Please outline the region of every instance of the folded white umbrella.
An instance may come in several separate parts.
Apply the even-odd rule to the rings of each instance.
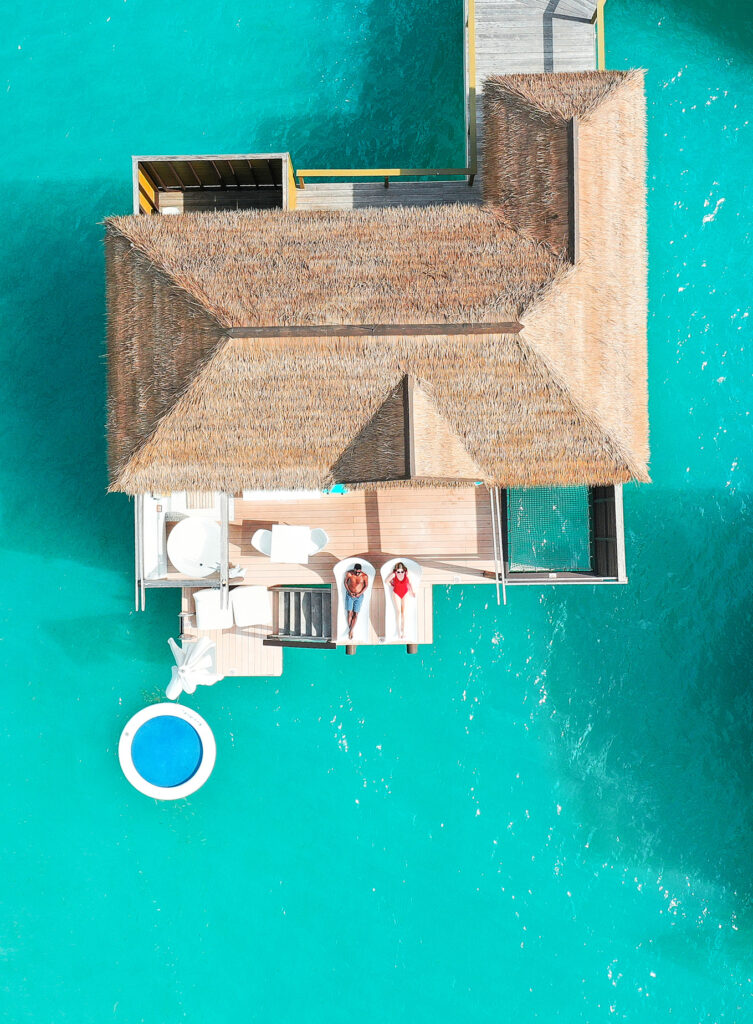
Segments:
[[[216,671],[216,644],[205,636],[195,641],[184,642],[181,647],[170,637],[168,641],[176,662],[171,671],[171,679],[166,691],[167,699],[176,700],[182,692],[193,694],[198,685],[212,685],[221,678]]]

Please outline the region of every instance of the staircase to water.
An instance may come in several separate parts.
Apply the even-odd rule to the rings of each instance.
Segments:
[[[332,587],[280,586],[271,589],[276,596],[273,601],[274,613],[273,632],[263,641],[270,645],[294,647],[335,648],[332,636]]]

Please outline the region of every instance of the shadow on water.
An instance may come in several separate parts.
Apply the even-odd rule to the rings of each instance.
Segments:
[[[360,30],[363,40],[379,40],[379,46],[366,46],[350,72],[358,90],[347,105],[342,101],[286,119],[269,118],[248,126],[249,137],[257,140],[256,144],[289,150],[295,167],[372,167],[399,166],[440,167],[465,165],[462,3],[432,0],[418,5],[404,5],[387,12],[382,5],[371,3]]]
[[[553,596],[550,606],[557,630],[548,685],[553,704],[563,786],[592,838],[592,846],[661,873],[666,870],[709,881],[744,898],[747,909],[753,913],[753,879],[750,872],[750,850],[753,843],[753,690],[750,685],[753,617],[750,589],[753,554],[747,541],[753,529],[753,507],[745,496],[714,492],[675,492],[652,487],[630,495],[627,514],[630,584],[625,589]],[[589,634],[593,643],[587,659],[567,638]]]
[[[722,55],[732,56],[735,54],[753,56],[753,11],[749,4],[741,3],[731,0],[713,5],[706,0],[668,0],[662,12],[661,21],[665,26],[670,20],[679,34],[686,26],[710,40],[717,39]],[[609,11],[607,7],[607,45],[609,45]]]
[[[0,290],[5,304],[2,400],[15,411],[5,432],[2,472],[14,481],[3,488],[3,526],[5,543],[45,558],[59,557],[110,568],[131,566],[132,524],[127,500],[106,496],[105,433],[105,364],[104,269],[101,219],[107,206],[106,189],[100,183],[80,183],[76,191],[77,205],[51,204],[32,239],[28,211],[35,208],[41,187],[16,183],[12,190],[17,199],[3,211],[1,229],[7,250],[0,268]],[[47,182],[44,188],[65,195],[65,185]]]

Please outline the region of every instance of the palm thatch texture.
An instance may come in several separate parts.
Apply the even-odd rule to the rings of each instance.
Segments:
[[[485,113],[485,208],[458,206],[374,209],[332,213],[255,212],[109,219],[107,226],[109,366],[109,437],[111,489],[127,491],[283,489],[327,486],[336,480],[353,484],[459,482],[474,478],[505,486],[602,484],[648,479],[646,364],[645,105],[640,72],[494,78]],[[579,258],[570,266],[562,228],[571,212],[561,194],[564,172],[577,175]],[[562,149],[561,131],[569,116],[579,119],[577,167]],[[442,324],[499,325],[513,321],[524,325],[516,335],[490,325],[485,332],[440,333]],[[346,325],[374,325],[369,337],[350,337]],[[309,327],[308,336],[285,336],[285,327]],[[276,337],[252,337],[253,328],[275,328]]]
[[[244,211],[164,217],[118,217],[107,220],[108,233],[121,236],[213,316],[223,327],[348,324],[419,324],[514,321],[559,269],[561,261],[551,250],[507,227],[497,211],[467,205],[446,205],[427,208],[402,207],[341,212]]]
[[[567,245],[570,220],[576,212],[572,209],[570,179],[573,172],[568,135],[570,124],[589,118],[614,91],[643,78],[641,72],[601,72],[493,76],[486,81],[484,89],[484,161],[482,178],[484,201],[499,208],[514,226],[560,249]],[[636,142],[645,146],[645,140],[623,139],[611,132],[606,144],[615,148]]]

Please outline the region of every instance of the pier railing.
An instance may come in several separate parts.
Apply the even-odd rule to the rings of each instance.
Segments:
[[[425,177],[448,178],[453,176],[468,177],[471,186],[476,172],[473,168],[465,167],[463,168],[429,169],[425,168],[392,168],[306,169],[300,168],[295,171],[295,176],[299,188],[304,189],[306,178],[383,178],[385,188],[389,187],[390,180],[396,178],[418,178]]]
[[[596,45],[597,57],[597,70],[605,70],[606,66],[605,55],[605,22],[604,11],[606,0],[597,0],[596,9],[592,18],[592,22],[595,26]]]
[[[464,72],[466,99],[466,159],[468,166],[460,168],[358,168],[342,169],[300,168],[293,173],[298,188],[304,189],[306,178],[381,178],[388,189],[391,179],[410,178],[445,178],[466,177],[469,185],[473,185],[477,172],[476,76],[475,47],[475,0],[464,0]]]

